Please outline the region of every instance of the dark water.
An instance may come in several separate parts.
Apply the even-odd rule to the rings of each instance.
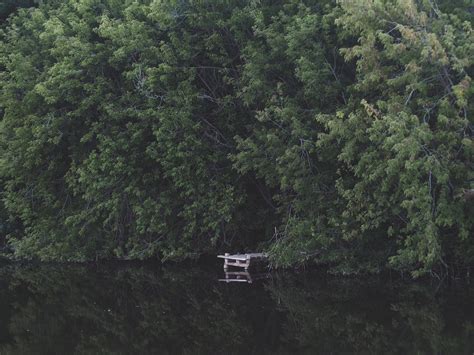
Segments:
[[[341,354],[349,353],[394,354],[474,354],[474,289],[466,283],[446,284],[394,281],[373,278],[364,280],[333,278],[312,273],[279,273],[252,283],[226,283],[217,281],[221,271],[219,267],[162,267],[149,265],[53,266],[0,266],[0,354],[299,354]]]

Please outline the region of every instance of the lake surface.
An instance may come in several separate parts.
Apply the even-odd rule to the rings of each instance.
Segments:
[[[143,264],[111,264],[88,266],[36,265],[0,267],[0,354],[300,354],[345,354],[349,353],[394,354],[474,354],[474,289],[467,283],[413,282],[378,278],[360,279],[337,278],[313,273],[272,273],[259,280],[257,275],[252,275],[252,282],[218,282],[224,276],[220,265],[180,267]]]

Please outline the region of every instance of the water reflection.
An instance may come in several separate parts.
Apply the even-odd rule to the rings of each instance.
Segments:
[[[224,270],[224,278],[221,278],[217,280],[220,282],[224,282],[228,283],[233,282],[241,282],[252,283],[255,281],[269,278],[272,276],[268,273],[251,273],[247,271],[230,271]]]
[[[394,283],[378,280],[364,281],[329,278],[311,275],[279,274],[257,282],[253,275],[240,275],[240,283],[215,281],[226,277],[208,270],[196,268],[161,268],[150,266],[59,267],[55,266],[27,267],[9,267],[0,268],[0,354],[62,354],[66,353],[89,354],[214,354],[218,353],[275,354],[305,353],[310,354],[366,353],[441,354],[471,354],[474,350],[474,316],[472,290],[466,286],[442,288],[436,293],[434,286],[410,283]],[[229,275],[228,280],[239,275]]]

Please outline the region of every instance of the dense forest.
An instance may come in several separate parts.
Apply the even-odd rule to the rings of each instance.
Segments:
[[[81,261],[107,259],[142,259],[179,260],[222,251],[267,250],[275,267],[321,265],[338,274],[373,273],[389,268],[416,276],[466,271],[474,262],[473,86],[474,64],[473,6],[470,0],[288,0],[284,1],[45,0],[41,1],[3,1],[0,12],[0,249],[12,258],[51,261]]]

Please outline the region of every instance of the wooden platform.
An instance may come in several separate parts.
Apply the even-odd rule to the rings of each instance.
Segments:
[[[267,259],[267,254],[263,253],[258,253],[236,254],[232,255],[228,253],[223,254],[225,255],[218,255],[218,258],[224,259],[224,269],[226,269],[230,266],[240,267],[248,270],[253,263],[260,262]]]

